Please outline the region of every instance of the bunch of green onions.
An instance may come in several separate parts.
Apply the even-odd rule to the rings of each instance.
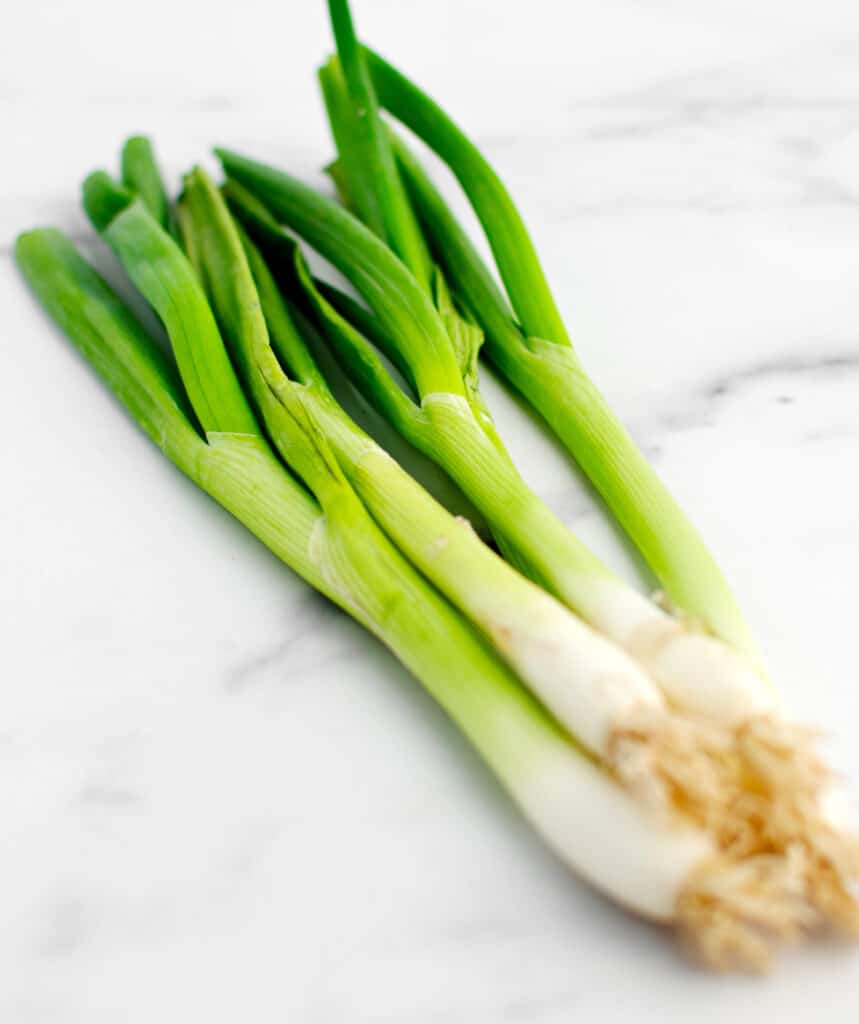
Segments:
[[[330,0],[337,51],[319,73],[338,156],[331,169],[343,206],[282,172],[226,150],[217,150],[227,178],[219,189],[200,167],[187,174],[179,201],[172,206],[147,139],[130,139],[123,150],[121,183],[100,170],[83,183],[85,212],[166,329],[166,351],[58,231],[41,228],[18,237],[17,262],[39,300],[168,458],[260,538],[278,557],[385,643],[445,708],[547,843],[580,875],[630,910],[677,926],[713,966],[765,965],[772,944],[827,924],[855,933],[859,912],[852,889],[859,871],[857,846],[845,829],[843,799],[805,730],[787,720],[722,575],[702,542],[578,363],[521,219],[502,184],[473,144],[422,91],[358,43],[345,0]],[[560,436],[661,580],[675,610],[668,610],[615,577],[527,486],[504,447],[479,388],[479,357],[482,351]],[[488,524],[497,552],[426,492],[339,404],[313,352],[328,345],[358,391],[412,444],[452,476]],[[436,150],[458,178],[486,231],[504,288],[499,287],[414,154],[381,118],[383,107]],[[312,276],[297,237],[336,267],[355,290],[350,295]]]

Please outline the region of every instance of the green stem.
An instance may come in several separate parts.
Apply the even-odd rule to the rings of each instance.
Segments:
[[[477,148],[442,109],[404,76],[379,56],[365,47],[363,52],[380,104],[425,141],[450,167],[470,200],[487,236],[508,294],[526,333],[562,344],[569,344],[569,338],[549,288],[533,243],[520,215],[502,182]]]
[[[143,136],[135,136],[129,138],[124,144],[121,156],[121,176],[123,185],[130,191],[138,195],[153,217],[163,229],[170,230],[170,206],[168,196],[157,163],[152,145],[149,139]]]
[[[356,37],[347,0],[329,0],[329,9],[339,60],[330,61],[320,72],[320,80],[337,147],[352,185],[350,194],[357,205],[362,219],[386,242],[425,287],[429,286],[431,265],[424,240],[404,190],[386,132],[379,116],[378,104],[362,51]]]
[[[588,621],[596,621],[593,585],[594,579],[609,578],[609,570],[569,529],[525,482],[507,454],[495,445],[464,403],[441,396],[431,396],[422,406],[432,426],[424,436],[416,438],[416,443],[423,441],[423,450],[441,464],[490,523],[493,533],[504,545],[516,565]]]
[[[152,218],[141,201],[117,185],[104,172],[96,172],[84,182],[84,205],[94,225],[116,254],[133,282],[160,317],[167,331],[185,387],[199,421],[206,432],[259,433],[259,428],[237,381],[204,293],[192,267],[177,244]]]
[[[333,455],[328,450],[305,399],[307,389],[285,377],[270,346],[268,333],[259,298],[240,235],[223,198],[202,169],[197,168],[185,179],[185,192],[196,249],[202,253],[205,279],[213,306],[237,366],[269,433],[287,464],[304,480],[324,509],[346,484]]]

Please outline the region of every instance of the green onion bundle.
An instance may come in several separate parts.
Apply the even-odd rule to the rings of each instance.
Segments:
[[[859,868],[856,845],[844,826],[843,798],[804,730],[787,719],[773,687],[761,675],[753,644],[713,558],[584,373],[571,346],[518,213],[491,168],[454,123],[409,80],[358,43],[346,2],[330,0],[337,51],[319,75],[338,154],[331,171],[347,210],[286,174],[228,150],[217,150],[227,178],[220,189],[200,167],[187,174],[179,201],[172,206],[147,139],[129,139],[122,152],[122,182],[97,171],[83,185],[87,216],[165,327],[171,352],[166,353],[60,232],[39,228],[18,238],[16,258],[35,295],[166,456],[265,543],[284,562],[378,637],[438,700],[549,845],[581,876],[633,912],[674,924],[712,965],[765,965],[771,944],[828,923],[855,932],[859,916],[852,890]],[[500,438],[480,389],[479,358],[482,350],[558,433],[661,579],[677,612],[668,611],[615,577],[524,482]],[[423,489],[339,404],[313,352],[329,346],[354,385],[409,442],[445,470],[483,515],[498,551]],[[384,107],[437,151],[461,182],[488,236],[504,286],[502,292],[414,154],[380,117]],[[313,277],[297,236],[346,276],[357,297]]]

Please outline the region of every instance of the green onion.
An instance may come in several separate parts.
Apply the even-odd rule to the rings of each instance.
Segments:
[[[15,260],[39,300],[170,460],[244,524],[281,559],[383,641],[451,716],[536,828],[563,860],[621,905],[684,930],[712,964],[764,964],[771,941],[827,921],[849,930],[859,928],[859,909],[850,888],[859,870],[855,843],[845,831],[835,789],[803,732],[792,727],[751,665],[716,638],[695,632],[616,579],[526,486],[507,453],[481,396],[477,365],[488,317],[520,331],[503,298],[415,159],[381,122],[373,82],[344,0],[330,0],[339,55],[321,75],[339,156],[333,173],[350,206],[374,229],[288,176],[229,152],[218,151],[230,178],[220,191],[199,167],[188,174],[174,221],[149,141],[132,138],[123,151],[123,186],[98,171],[83,184],[84,205],[92,222],[162,322],[175,357],[171,360],[61,233],[45,228],[20,235]],[[486,517],[503,551],[543,587],[522,577],[425,492],[338,404],[306,341],[322,334],[356,383],[408,440],[448,471]],[[283,221],[340,269],[367,305],[313,279],[298,244],[278,224]],[[532,351],[537,343],[522,333],[515,343]],[[403,374],[401,387],[381,355]]]
[[[706,834],[681,822],[659,822],[578,749],[482,643],[472,629],[387,542],[345,480],[322,486],[323,503],[306,491],[278,461],[261,434],[199,433],[190,419],[179,379],[138,322],[58,231],[35,230],[18,238],[15,258],[35,294],[144,429],[176,465],[247,526],[283,560],[382,639],[457,722],[541,834],[560,857],[613,898],[643,914],[696,930],[702,927],[701,903],[716,898],[727,916],[718,926],[722,945],[749,931],[741,907],[749,884],[736,885],[732,868],[716,856]],[[229,299],[228,319],[235,343],[254,359],[262,342],[262,325],[253,326],[255,305],[248,291],[247,265],[239,266],[242,282]],[[205,181],[197,171],[189,181],[191,218],[212,213]],[[303,460],[324,459],[324,441],[308,432]],[[184,305],[185,289],[174,272],[163,283],[177,305]],[[161,231],[155,220],[137,221],[141,236]],[[285,450],[293,454],[301,443],[292,431]],[[217,273],[222,252],[212,254],[208,271]],[[214,392],[220,397],[230,391],[224,379]],[[259,372],[259,363],[247,360],[251,375]],[[196,393],[200,378],[191,378]]]

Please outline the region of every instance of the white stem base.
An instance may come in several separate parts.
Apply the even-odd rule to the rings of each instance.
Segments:
[[[560,744],[540,758],[521,779],[508,782],[526,817],[563,862],[612,899],[638,914],[663,922],[673,922],[679,895],[688,879],[715,855],[712,843],[703,832],[683,823],[666,824],[610,778],[603,770],[573,750]]]

